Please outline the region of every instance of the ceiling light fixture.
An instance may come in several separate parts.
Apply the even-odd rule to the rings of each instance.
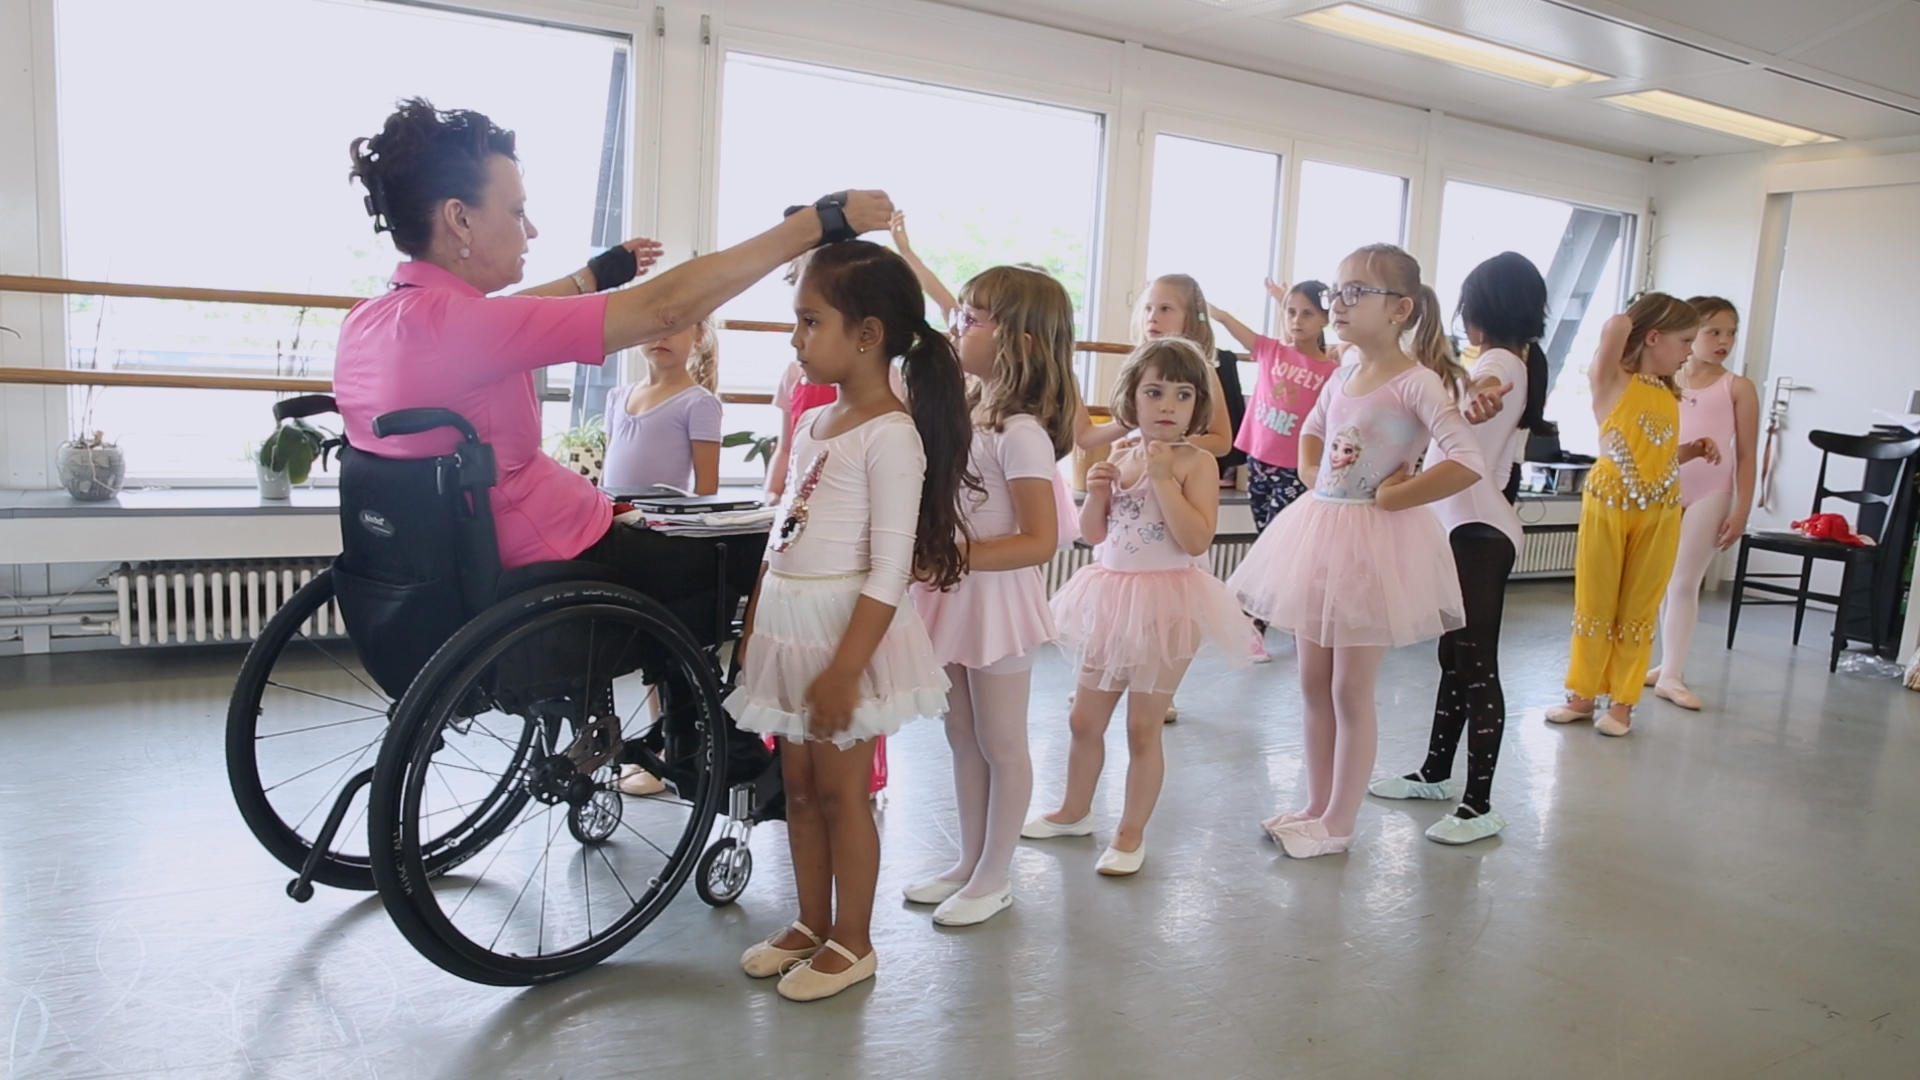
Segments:
[[[1786,147],[1838,141],[1837,137],[1663,90],[1649,90],[1633,93],[1608,96],[1598,99],[1612,105],[1706,129],[1780,147]]]
[[[1423,56],[1546,89],[1603,81],[1611,76],[1350,3],[1294,15],[1295,20],[1325,31],[1376,45]]]

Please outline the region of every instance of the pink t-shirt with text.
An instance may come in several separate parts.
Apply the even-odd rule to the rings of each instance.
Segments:
[[[1302,424],[1311,412],[1328,378],[1341,366],[1334,356],[1318,360],[1271,337],[1258,337],[1252,358],[1256,369],[1254,393],[1234,445],[1251,458],[1271,466],[1297,470],[1299,437]]]
[[[450,272],[429,263],[410,260],[395,269],[390,292],[357,305],[343,321],[336,355],[333,390],[352,446],[389,458],[416,459],[452,452],[461,438],[449,429],[376,440],[370,427],[375,416],[413,406],[446,408],[463,415],[495,450],[499,476],[490,498],[503,568],[574,558],[605,535],[613,517],[609,501],[591,482],[542,452],[540,414],[532,372],[537,368],[563,363],[602,364],[606,294],[558,298],[485,295]]]

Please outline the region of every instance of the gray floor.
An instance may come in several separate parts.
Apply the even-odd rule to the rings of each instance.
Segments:
[[[371,897],[326,890],[304,907],[283,897],[284,872],[252,843],[226,792],[220,733],[236,654],[147,651],[0,662],[0,1077],[601,1077],[605,1076],[1130,1077],[1920,1076],[1920,697],[1885,679],[1828,675],[1817,639],[1794,651],[1773,613],[1756,613],[1731,656],[1704,627],[1692,685],[1718,708],[1697,716],[1654,706],[1622,742],[1543,725],[1534,706],[1556,696],[1565,646],[1566,587],[1522,584],[1511,600],[1505,659],[1513,713],[1494,799],[1512,823],[1500,839],[1454,850],[1420,836],[1443,805],[1369,802],[1351,855],[1291,863],[1258,837],[1257,820],[1300,794],[1301,745],[1291,649],[1267,667],[1228,677],[1203,660],[1180,695],[1184,719],[1168,730],[1169,778],[1142,875],[1117,882],[1094,876],[1095,840],[1025,845],[1016,859],[1017,906],[983,928],[947,933],[897,902],[899,884],[948,857],[951,807],[944,740],[936,724],[909,729],[894,743],[876,940],[882,961],[877,982],[828,1003],[792,1006],[737,972],[738,951],[791,916],[780,827],[756,832],[759,873],[737,907],[714,912],[688,894],[614,962],[561,984],[519,993],[461,983],[414,955]],[[1418,764],[1435,677],[1429,649],[1394,655],[1381,684],[1383,770]],[[1033,741],[1042,800],[1058,789],[1064,755],[1064,671],[1050,663],[1037,676]],[[1111,770],[1097,808],[1110,828],[1121,795]]]

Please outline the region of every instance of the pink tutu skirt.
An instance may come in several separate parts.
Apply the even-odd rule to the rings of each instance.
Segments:
[[[1275,627],[1325,647],[1402,646],[1438,637],[1465,624],[1462,596],[1448,538],[1435,515],[1424,508],[1387,512],[1370,503],[1344,502],[1309,496],[1292,503],[1268,525],[1227,583],[1246,610]]]
[[[814,679],[828,666],[847,627],[866,578],[864,574],[824,577],[790,576],[769,570],[763,577],[755,607],[754,625],[738,687],[725,700],[725,706],[743,730],[795,740],[810,739],[804,696]],[[913,604],[902,603],[860,681],[860,700],[849,728],[829,740],[843,749],[876,736],[893,735],[908,720],[945,714],[949,682]]]
[[[934,656],[943,664],[958,664],[979,670],[1002,660],[1025,655],[1056,637],[1055,625],[1047,604],[1044,575],[1038,566],[1014,570],[968,573],[953,589],[942,592],[918,583],[910,588],[911,601],[931,638]]]
[[[1251,624],[1223,582],[1198,566],[1161,570],[1119,571],[1095,564],[1080,569],[1050,604],[1062,644],[1076,659],[1080,683],[1104,690],[1172,694],[1186,665],[1204,644],[1213,644],[1235,668],[1251,663]]]

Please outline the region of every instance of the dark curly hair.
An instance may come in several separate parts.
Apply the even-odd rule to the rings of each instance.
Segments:
[[[514,133],[495,125],[486,115],[470,110],[441,111],[421,97],[400,101],[377,135],[350,143],[350,179],[358,179],[367,191],[365,202],[376,232],[391,231],[396,248],[410,256],[423,257],[431,243],[433,218],[448,198],[478,205],[485,184],[488,158],[496,153],[516,162]]]
[[[968,567],[957,540],[965,534],[961,489],[983,490],[979,480],[969,470],[972,429],[959,359],[949,338],[926,322],[923,294],[910,266],[893,250],[867,241],[853,240],[819,247],[806,258],[801,271],[803,283],[810,286],[851,324],[873,316],[884,326],[880,358],[901,357],[909,410],[922,441],[926,462],[914,546],[914,576],[944,591],[957,583]]]

